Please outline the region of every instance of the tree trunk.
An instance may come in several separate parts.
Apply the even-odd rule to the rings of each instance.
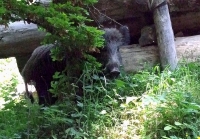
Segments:
[[[168,65],[170,69],[173,70],[176,68],[177,64],[177,58],[175,46],[174,39],[174,34],[172,28],[171,22],[169,14],[168,6],[167,5],[163,5],[156,8],[153,13],[154,13],[154,20],[156,31],[157,37],[157,41],[159,49],[161,65],[161,66],[164,70]],[[156,0],[158,1],[160,0]]]

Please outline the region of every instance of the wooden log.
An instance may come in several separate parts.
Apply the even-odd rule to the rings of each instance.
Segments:
[[[92,24],[97,26],[102,25],[106,27],[117,26],[120,24],[129,26],[129,27],[131,34],[132,42],[134,43],[138,43],[138,39],[140,35],[141,28],[147,25],[153,24],[153,18],[147,6],[148,5],[140,4],[142,0],[99,0],[97,4],[90,8],[90,15],[94,20],[96,23]],[[197,30],[200,30],[200,25],[199,27],[200,21],[200,1],[198,0],[168,0],[168,4],[169,6],[173,29],[175,34],[176,33],[182,31],[184,31],[184,33],[188,33],[188,30],[193,30],[194,33],[196,29]],[[116,20],[118,23],[115,22]],[[153,0],[156,1],[158,0]]]
[[[173,70],[176,68],[177,64],[177,58],[175,46],[174,40],[174,36],[172,28],[171,21],[167,4],[163,4],[165,5],[160,6],[155,9],[154,10],[153,15],[154,13],[154,21],[156,30],[158,47],[159,47],[159,51],[161,64],[161,66],[164,70],[168,65],[170,69]],[[155,1],[158,2],[162,3],[163,0],[159,0]]]
[[[143,70],[147,68],[151,68],[156,65],[158,65],[160,64],[159,55],[159,51],[157,46],[153,45],[151,46],[141,47],[137,44],[132,44],[134,45],[125,46],[120,49],[121,54],[122,58],[123,65],[126,72],[136,72],[140,70]],[[183,60],[186,62],[194,62],[199,60],[200,56],[200,35],[195,35],[197,36],[183,37],[179,37],[175,39],[176,50],[177,54],[178,61],[180,62]]]
[[[88,7],[89,13],[90,13],[90,17],[95,21],[92,25],[97,26],[102,25],[105,27],[109,27],[118,26],[120,25],[113,21],[116,21],[121,24],[129,26],[131,33],[132,40],[135,44],[137,42],[139,37],[141,28],[146,25],[153,24],[152,16],[148,13],[150,13],[149,9],[146,4],[141,4],[142,0],[98,0],[98,1],[95,5]],[[169,5],[170,13],[172,19],[173,29],[175,33],[185,30],[196,29],[200,29],[200,1],[198,0],[167,0]],[[48,6],[48,4],[53,0],[36,0],[39,1],[43,6]]]
[[[32,52],[35,48],[39,46],[45,35],[45,33],[41,31],[38,31],[38,29],[37,25],[33,24],[26,24],[25,25],[23,21],[19,22],[15,22],[10,24],[8,28],[5,28],[5,26],[0,26],[0,58],[5,58],[15,56],[20,56],[25,55]],[[173,29],[175,33],[182,31],[184,35],[184,29],[187,32],[191,30],[200,30],[200,25],[199,27],[200,21],[200,12],[196,12],[198,13],[189,13],[183,14],[179,16],[172,16],[172,21]],[[138,20],[132,21],[130,25],[128,25],[130,30],[131,35],[134,42],[137,43],[137,41],[134,36],[137,36],[139,40],[140,32],[141,28],[143,27],[139,19]]]
[[[0,58],[3,58],[15,56],[22,56],[32,52],[35,48],[39,46],[45,35],[45,33],[40,31],[38,31],[37,25],[31,24],[26,24],[25,25],[23,21],[19,22],[15,22],[10,24],[8,28],[5,28],[5,26],[0,26]],[[104,0],[100,0],[98,4],[103,4],[98,7],[96,7],[100,9],[114,20],[119,19],[119,22],[122,24],[128,25],[131,35],[132,43],[138,43],[138,41],[140,34],[141,29],[146,23],[144,14],[138,11],[132,7],[134,9],[131,9],[131,5],[128,3],[128,9],[134,10],[132,16],[130,13],[126,12],[120,13],[119,11],[119,16],[114,16],[118,13],[115,13],[120,6],[123,10],[126,3],[124,3],[121,1],[114,0],[109,2],[108,4],[108,0],[102,1]],[[196,31],[200,30],[200,12],[197,12],[193,11],[188,13],[183,12],[176,15],[176,13],[172,13],[171,17],[172,21],[173,29],[175,33],[182,31],[184,35],[186,31],[187,34],[190,30]],[[108,24],[104,26],[112,27],[116,26],[114,24],[110,24],[109,20],[107,20]],[[47,5],[52,0],[40,0]],[[113,6],[118,4],[118,7]],[[111,9],[115,7],[117,9]],[[132,3],[135,5],[135,2]],[[140,5],[136,5],[139,6],[141,9]],[[149,20],[149,17],[146,19]],[[134,12],[135,10],[138,12]],[[113,13],[113,15],[110,14]]]
[[[22,21],[18,22],[10,23],[8,28],[7,28],[4,26],[0,26],[0,58],[4,58],[8,57],[19,56],[27,55],[28,53],[32,53],[33,50],[37,47],[41,45],[41,41],[43,40],[46,33],[41,31],[38,31],[38,29],[37,25],[33,24],[29,24],[25,23]]]
[[[132,18],[140,15],[140,12],[148,12],[149,10],[148,4],[144,4],[144,2],[147,0],[99,0],[97,4],[93,5],[99,10],[97,11],[91,8],[91,13],[92,11],[94,15],[98,15],[96,17],[96,19],[99,19],[99,21],[108,20],[106,16],[113,18],[111,19],[119,20],[128,18]],[[199,0],[167,0],[169,6],[170,12],[183,12],[200,11],[200,6],[199,8],[200,3]],[[153,0],[156,1],[158,0]]]

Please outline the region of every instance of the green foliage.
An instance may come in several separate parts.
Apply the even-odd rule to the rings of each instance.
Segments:
[[[160,72],[156,66],[153,72],[145,71],[132,75],[122,75],[121,78],[115,80],[114,82],[97,76],[92,76],[92,78],[85,78],[91,80],[89,85],[85,85],[85,93],[83,105],[83,111],[87,117],[87,119],[84,124],[86,133],[88,134],[90,138],[164,138],[181,138],[192,139],[200,136],[199,115],[200,117],[199,88],[199,65],[194,63],[183,65],[173,73],[167,70]]]
[[[34,23],[38,25],[42,29],[48,32],[42,44],[54,44],[59,47],[57,47],[51,51],[51,55],[54,61],[57,60],[62,60],[67,55],[68,59],[68,63],[78,65],[82,64],[87,57],[85,57],[87,52],[91,50],[91,48],[95,47],[99,47],[103,46],[103,38],[102,36],[103,32],[94,27],[89,26],[86,24],[92,21],[89,17],[89,14],[87,10],[88,6],[93,4],[97,2],[96,0],[80,0],[76,1],[72,0],[54,0],[46,7],[39,3],[33,3],[31,4],[26,1],[28,0],[0,0],[0,12],[1,24],[7,26],[10,21],[16,21],[23,20],[29,23]],[[77,66],[77,70],[82,70],[82,66]],[[67,68],[66,70],[72,70]]]
[[[26,20],[26,21],[35,23],[50,33],[46,38],[45,43],[52,43],[57,42],[63,46],[65,46],[67,50],[72,50],[77,48],[85,50],[88,50],[89,47],[93,46],[97,47],[102,46],[102,31],[97,30],[95,27],[90,27],[85,24],[91,21],[88,17],[89,14],[85,8],[90,5],[95,3],[97,1],[93,0],[76,1],[70,0],[72,1],[67,1],[57,2],[55,1],[48,6],[48,8],[36,3],[31,5],[27,4],[27,2],[23,0],[19,1],[13,0],[1,0],[0,16],[2,19],[2,24],[8,25],[6,24],[10,21]]]
[[[1,24],[7,26],[10,21],[16,21],[23,20],[29,23],[33,23],[38,24],[39,28],[47,32],[47,34],[42,44],[53,44],[58,46],[51,50],[51,56],[54,61],[58,60],[59,61],[63,60],[64,57],[66,61],[66,69],[58,76],[55,75],[55,81],[52,82],[52,88],[50,91],[56,95],[61,99],[62,99],[64,94],[61,92],[66,92],[63,90],[69,90],[73,82],[75,87],[79,76],[82,72],[85,60],[89,61],[93,66],[99,67],[96,61],[87,54],[91,50],[96,50],[96,48],[103,46],[103,31],[99,30],[95,27],[88,26],[87,24],[93,20],[89,19],[89,14],[87,10],[88,6],[93,4],[97,2],[96,0],[80,0],[76,1],[72,0],[54,0],[46,7],[39,3],[28,3],[27,0],[0,0],[0,12]],[[73,89],[72,92],[68,91],[69,95],[75,92]]]
[[[15,60],[14,62],[12,57],[12,59],[10,58],[11,59],[6,59],[4,60],[0,59],[0,98],[3,98],[5,101],[9,101],[11,96],[16,94],[14,94],[15,92],[15,88],[18,83],[17,75],[18,77],[18,75],[13,67],[14,63],[15,65]]]
[[[181,65],[176,71],[170,73],[167,69],[160,73],[157,67],[150,71],[143,71],[132,75],[122,74],[118,79],[112,80],[107,79],[99,75],[100,71],[94,67],[91,63],[84,64],[84,71],[79,80],[83,83],[83,97],[77,97],[73,94],[78,90],[76,84],[69,84],[64,80],[62,73],[57,73],[53,76],[56,80],[52,83],[54,94],[55,89],[63,88],[59,97],[63,98],[54,105],[50,107],[41,107],[36,104],[30,104],[30,100],[18,99],[10,97],[10,100],[5,103],[0,111],[0,138],[4,139],[11,138],[47,138],[60,139],[95,138],[102,139],[107,138],[111,139],[122,138],[132,139],[139,138],[150,139],[155,138],[162,139],[195,139],[200,137],[200,97],[199,92],[200,88],[199,83],[199,64],[195,63],[185,64]],[[1,96],[4,96],[13,90],[5,89]],[[62,79],[60,82],[55,81]],[[70,85],[71,89],[68,89]]]
[[[198,83],[199,85],[199,65],[194,63],[189,64],[183,66],[173,73],[168,71],[163,72],[158,85],[153,84],[149,87],[150,89],[148,93],[151,93],[144,97],[143,100],[147,106],[147,118],[145,122],[145,128],[144,133],[145,136],[149,134],[149,138],[155,137],[158,138],[172,138],[170,139],[179,138],[185,138],[187,139],[196,138],[200,135],[199,128],[200,130],[199,122],[200,110],[199,95],[198,90],[200,89]]]
[[[16,73],[18,72],[16,62],[13,57],[8,59],[1,59],[0,62],[0,124],[1,131],[0,135],[0,138],[4,139],[11,138],[19,138],[20,134],[22,134],[17,131],[22,131],[26,129],[26,124],[27,120],[25,115],[27,115],[27,108],[24,107],[25,103],[26,104],[24,100],[20,100],[21,102],[19,103],[19,99],[17,96],[16,91],[16,87],[19,82],[20,82],[18,76],[20,75]],[[21,109],[26,109],[22,112]]]

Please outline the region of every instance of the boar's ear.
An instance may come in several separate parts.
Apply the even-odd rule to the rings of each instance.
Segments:
[[[128,26],[121,26],[119,29],[119,30],[123,37],[123,45],[127,45],[130,44],[130,35]]]

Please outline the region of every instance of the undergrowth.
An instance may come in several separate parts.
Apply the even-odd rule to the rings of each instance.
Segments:
[[[199,63],[183,63],[176,70],[172,72],[167,69],[161,72],[157,66],[149,71],[141,71],[135,74],[128,74],[122,73],[118,79],[110,80],[99,76],[95,70],[91,70],[86,67],[82,76],[84,96],[78,98],[73,94],[76,89],[68,89],[67,94],[62,89],[62,101],[59,101],[54,105],[50,107],[41,107],[36,104],[32,104],[27,100],[22,97],[14,98],[8,94],[13,91],[17,83],[17,77],[13,75],[11,79],[0,82],[1,93],[0,91],[1,98],[5,98],[11,100],[3,103],[0,112],[0,138],[4,139],[17,138],[44,139],[48,138],[57,139],[83,138],[88,139],[195,139],[200,138],[200,85],[199,81],[200,77],[199,67]],[[72,85],[75,88],[77,87]]]

